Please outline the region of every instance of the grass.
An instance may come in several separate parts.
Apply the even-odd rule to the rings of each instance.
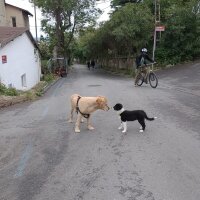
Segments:
[[[0,97],[1,95],[4,96],[26,96],[27,98],[27,100],[32,100],[39,96],[42,96],[44,87],[53,82],[56,78],[56,76],[52,74],[48,74],[44,75],[42,80],[34,87],[31,89],[27,91],[21,91],[17,90],[14,88],[7,88],[4,84],[0,83]]]

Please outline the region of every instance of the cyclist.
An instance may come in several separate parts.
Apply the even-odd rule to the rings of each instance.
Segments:
[[[145,48],[143,48],[141,49],[141,53],[140,55],[136,57],[136,68],[137,70],[135,78],[135,85],[137,85],[138,78],[140,73],[143,72],[145,75],[145,80],[146,80],[145,82],[147,83],[146,77],[149,69],[147,65],[146,67],[147,61],[154,63],[154,60],[153,60],[149,57],[147,53],[149,51]]]

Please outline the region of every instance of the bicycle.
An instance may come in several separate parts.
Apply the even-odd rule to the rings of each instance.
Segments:
[[[139,73],[137,78],[138,80],[136,84],[139,86],[140,86],[145,82],[147,85],[149,81],[149,83],[152,88],[156,88],[158,84],[158,79],[156,75],[153,71],[152,69],[148,70],[147,75],[146,73],[146,77],[145,78],[145,73],[142,71],[145,71],[141,69],[141,72]],[[151,65],[155,63],[150,63],[152,64],[146,64],[145,66]]]

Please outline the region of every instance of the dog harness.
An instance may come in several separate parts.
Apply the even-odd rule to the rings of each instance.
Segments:
[[[78,103],[81,97],[79,95],[78,97],[76,107],[76,111],[78,115],[78,111],[83,117],[88,118],[90,117],[90,114],[86,114],[81,112],[78,106]]]

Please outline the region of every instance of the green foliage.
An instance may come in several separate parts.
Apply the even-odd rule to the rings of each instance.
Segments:
[[[42,39],[42,41],[41,39],[39,43],[38,43],[42,59],[45,60],[47,60],[51,58],[52,56],[51,51],[52,49],[50,47],[50,41],[49,41],[46,39]]]
[[[49,0],[31,0],[40,8],[41,8],[44,19],[42,21],[42,29],[47,35],[52,46],[51,48],[56,50],[58,56],[69,56],[65,55],[70,51],[70,45],[73,41],[74,33],[82,28],[87,24],[94,24],[96,23],[95,19],[100,12],[99,9],[95,9],[95,0],[59,0],[55,1]],[[46,59],[46,54],[45,57]]]
[[[200,55],[200,19],[199,6],[198,1],[194,0],[190,1],[177,1],[171,4],[167,0],[163,0],[163,6],[165,5],[163,11],[164,15],[162,20],[163,20],[166,27],[166,31],[162,35],[162,39],[158,46],[156,53],[157,59],[161,62],[166,62],[168,59],[168,63],[173,64],[188,60],[192,60]]]
[[[44,75],[42,80],[47,82],[48,83],[52,82],[55,78],[53,74],[48,74]]]
[[[48,74],[49,72],[48,64],[48,60],[41,60],[41,66],[42,74]]]
[[[151,40],[153,33],[153,16],[150,9],[144,4],[133,4],[129,3],[112,14],[111,19],[103,24],[102,23],[98,29],[88,29],[81,34],[78,41],[78,54],[83,58],[102,58],[120,55],[131,55],[134,48],[134,53],[144,45],[148,45]]]
[[[6,94],[5,93],[7,88],[4,86],[6,85],[0,84],[0,95]]]
[[[76,56],[82,59],[96,58],[105,60],[105,59],[113,57],[135,55],[140,51],[141,47],[145,46],[149,49],[152,49],[153,44],[154,20],[154,1],[150,0],[146,0],[138,2],[130,0],[113,0],[112,4],[116,9],[111,15],[109,21],[99,25],[99,27],[95,29],[87,29],[81,33],[76,43]],[[161,12],[161,25],[165,25],[166,29],[162,34],[161,40],[156,44],[155,61],[165,64],[173,64],[197,58],[200,54],[200,4],[199,0],[160,0]]]
[[[8,88],[6,91],[5,95],[8,96],[18,96],[19,94],[15,88]]]
[[[122,50],[126,49],[129,50],[125,53],[129,53],[133,47],[136,49],[140,48],[148,43],[151,38],[153,30],[153,16],[150,10],[146,5],[147,4],[126,4],[125,6],[114,13],[110,21],[111,26],[112,34],[119,45],[122,46]]]
[[[38,92],[37,90],[36,95],[40,97],[41,95],[42,97],[43,91],[41,90],[39,91]]]
[[[11,96],[18,96],[19,94],[19,92],[14,88],[7,88],[5,85],[1,84],[0,85],[0,95]]]

